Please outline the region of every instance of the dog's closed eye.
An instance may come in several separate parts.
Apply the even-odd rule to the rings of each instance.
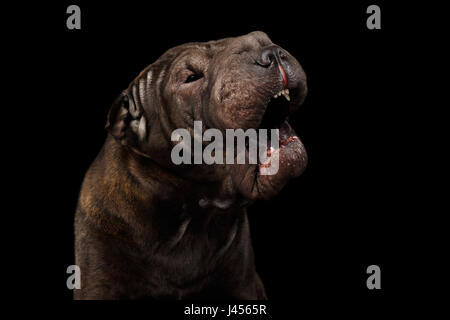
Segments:
[[[203,78],[203,73],[199,72],[197,73],[193,73],[188,76],[185,81],[185,83],[190,83],[198,80],[202,78]]]

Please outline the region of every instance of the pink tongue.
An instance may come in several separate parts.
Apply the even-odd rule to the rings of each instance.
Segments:
[[[287,77],[285,72],[282,66],[280,65],[278,65],[280,71],[283,78],[283,90],[286,89],[287,85]]]

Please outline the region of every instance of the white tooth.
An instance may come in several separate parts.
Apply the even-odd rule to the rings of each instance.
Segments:
[[[290,100],[289,94],[285,91],[283,91],[283,95],[289,102]]]

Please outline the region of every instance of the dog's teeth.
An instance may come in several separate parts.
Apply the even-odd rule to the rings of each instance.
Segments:
[[[273,97],[276,98],[280,97],[282,95],[289,101],[290,101],[289,92],[289,90],[287,89],[283,90],[282,90],[274,95]]]
[[[288,100],[286,101],[290,101],[289,91],[287,89],[282,91],[283,96]]]

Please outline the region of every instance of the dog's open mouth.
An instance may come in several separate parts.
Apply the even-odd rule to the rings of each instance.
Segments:
[[[295,139],[299,139],[294,131],[291,127],[288,122],[292,101],[291,101],[289,89],[283,89],[271,97],[266,107],[266,109],[258,129],[265,129],[270,131],[270,129],[279,129],[279,147],[285,146]],[[268,131],[268,138],[267,145],[270,150],[271,144],[270,138],[270,134]]]
[[[298,136],[288,123],[288,119],[292,109],[295,109],[295,94],[297,93],[295,89],[291,89],[294,99],[291,99],[289,89],[283,89],[272,96],[268,102],[258,129],[267,129],[267,159],[258,157],[258,165],[255,174],[259,174],[262,168],[272,167],[272,156],[276,155],[280,162],[280,166],[287,168],[282,170],[291,170],[296,175],[303,170],[306,160],[306,156],[303,145]],[[272,143],[271,129],[278,129],[278,144]]]
[[[300,105],[298,96],[298,92],[296,88],[289,90],[283,90],[278,92],[269,99],[260,123],[257,129],[263,129],[267,130],[267,150],[266,148],[267,156],[262,158],[258,155],[258,161],[256,167],[249,167],[246,172],[239,171],[236,178],[240,187],[240,191],[243,196],[250,199],[258,198],[267,199],[278,193],[279,190],[292,178],[299,176],[305,168],[307,163],[307,156],[304,146],[295,132],[288,123],[290,112]],[[271,142],[271,129],[278,129],[278,144]]]
[[[259,126],[260,129],[279,129],[281,126],[287,119],[289,115],[290,103],[289,89],[285,89],[277,93],[272,97],[268,103],[264,114],[261,122]]]

